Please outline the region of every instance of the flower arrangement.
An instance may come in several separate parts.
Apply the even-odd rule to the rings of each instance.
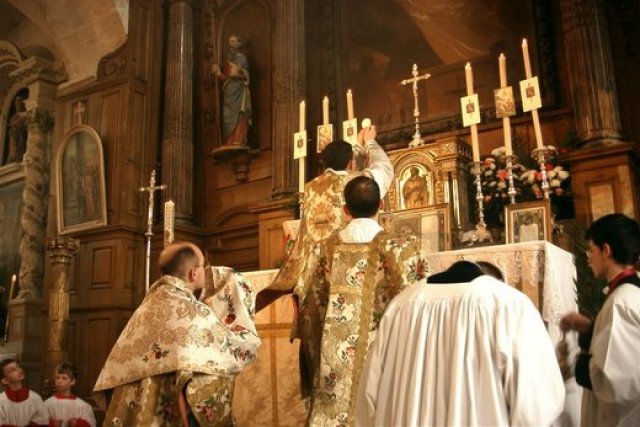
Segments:
[[[510,203],[508,173],[504,146],[492,151],[482,162],[481,171],[482,189],[484,198],[485,222],[491,227],[498,227],[504,224],[503,216],[504,206]],[[545,169],[550,189],[550,196],[554,215],[565,218],[573,216],[573,207],[570,189],[570,173],[559,163],[555,154],[545,161]],[[512,166],[512,171],[516,202],[521,202],[545,198],[542,188],[542,174],[537,163],[531,160],[529,168],[523,163],[516,161]],[[555,147],[550,147],[556,154]]]

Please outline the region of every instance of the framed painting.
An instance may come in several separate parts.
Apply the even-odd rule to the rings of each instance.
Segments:
[[[61,234],[94,228],[107,225],[105,180],[104,173],[104,160],[102,142],[96,131],[89,126],[81,125],[70,129],[64,137],[56,157],[57,207],[58,231]]]
[[[415,238],[419,243],[420,249],[427,253],[446,251],[451,249],[450,216],[450,211],[449,204],[440,204],[424,208],[402,211],[395,213],[384,213],[379,215],[379,222],[385,230],[394,233]]]
[[[536,201],[514,204],[505,207],[506,229],[506,243],[517,243],[529,241],[546,240],[550,241],[552,230],[551,208],[549,199],[545,199]]]

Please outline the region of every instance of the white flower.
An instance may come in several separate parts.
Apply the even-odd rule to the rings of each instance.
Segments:
[[[500,157],[504,155],[505,155],[505,149],[504,147],[500,147],[491,151],[491,155],[495,157]]]
[[[493,175],[492,171],[488,170],[484,172],[484,175],[488,177]]]
[[[563,170],[563,167],[559,165],[560,166],[556,166],[553,170],[553,171],[558,172]]]
[[[535,180],[535,172],[531,170],[527,178],[529,183],[533,183]]]
[[[506,182],[502,181],[498,183],[497,186],[498,189],[505,189],[507,186]]]
[[[496,181],[493,181],[489,183],[490,188],[491,187],[496,186]]]
[[[554,170],[548,171],[547,174],[548,178],[553,178],[555,177],[557,173],[554,168]]]
[[[567,179],[569,176],[570,175],[568,171],[560,170],[562,171],[558,171],[558,179],[563,180]]]
[[[560,187],[561,181],[557,179],[552,179],[550,182],[550,186],[553,187]]]

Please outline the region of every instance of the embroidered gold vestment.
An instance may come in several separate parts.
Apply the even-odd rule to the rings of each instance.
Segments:
[[[301,377],[304,395],[311,398],[311,411],[308,425],[352,425],[359,379],[369,346],[382,315],[391,299],[409,285],[426,276],[428,268],[420,255],[415,241],[380,232],[370,243],[344,243],[336,231],[326,240],[311,246],[309,253],[294,291],[299,300],[299,322],[292,332],[292,336],[301,338]]]
[[[253,321],[255,297],[249,283],[231,269],[212,266],[207,272],[207,284],[199,302],[181,279],[166,275],[155,282],[141,304],[131,317],[110,353],[94,388],[94,392],[114,391],[103,425],[142,426],[179,426],[178,394],[186,385],[185,394],[192,413],[201,426],[224,426],[233,424],[231,412],[234,378],[246,365],[252,362],[261,343]]]

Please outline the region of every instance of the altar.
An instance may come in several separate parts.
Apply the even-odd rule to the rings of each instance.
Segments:
[[[304,424],[306,412],[299,394],[298,353],[299,342],[289,343],[289,326],[293,316],[291,295],[280,299],[256,315],[257,329],[263,340],[256,363],[243,371],[237,379],[234,409],[238,425],[270,426],[275,425],[299,426]],[[527,295],[539,310],[554,344],[561,339],[559,324],[562,315],[570,311],[577,311],[575,280],[576,270],[572,254],[546,241],[533,241],[508,245],[473,247],[451,251],[424,254],[432,274],[443,271],[456,261],[463,260],[490,262],[501,269],[507,282]],[[257,292],[267,286],[279,271],[274,269],[244,273]]]

